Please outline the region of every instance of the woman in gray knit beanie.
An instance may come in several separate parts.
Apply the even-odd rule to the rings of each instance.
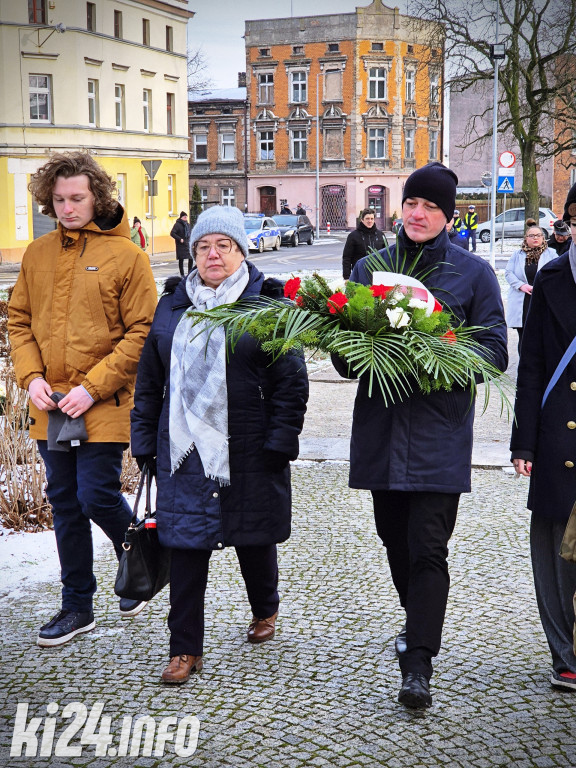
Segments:
[[[277,545],[289,538],[291,525],[290,461],[296,459],[308,394],[306,367],[301,355],[283,355],[274,364],[253,338],[245,335],[238,342],[233,353],[227,348],[225,330],[193,323],[186,310],[192,307],[203,310],[245,299],[283,296],[283,283],[266,277],[247,260],[248,248],[243,216],[237,208],[216,206],[201,213],[189,237],[196,266],[187,277],[169,285],[161,299],[139,364],[132,423],[132,450],[140,465],[157,466],[157,524],[160,543],[171,549],[170,610],[168,621],[170,633],[170,661],[161,676],[164,683],[181,684],[203,666],[204,600],[211,554],[228,546],[235,546],[252,613],[247,633],[248,642],[260,643],[273,639],[279,603]]]

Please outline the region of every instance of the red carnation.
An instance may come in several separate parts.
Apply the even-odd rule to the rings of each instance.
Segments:
[[[295,299],[295,302],[298,307],[303,307],[304,305],[304,299],[301,295],[297,295]]]
[[[335,314],[342,311],[343,307],[348,303],[348,299],[344,293],[338,292],[329,297],[327,301],[327,305],[329,309],[330,313]]]
[[[384,300],[391,289],[391,286],[376,285],[372,285],[371,288],[372,295],[376,298],[380,298]]]
[[[456,335],[453,330],[449,329],[445,334],[443,334],[440,338],[448,342],[449,343],[456,343],[457,339]]]
[[[287,281],[284,287],[284,296],[290,300],[294,301],[297,293],[300,288],[301,282],[301,278],[295,277],[297,278],[292,278]]]
[[[435,298],[434,309],[433,307],[433,312],[439,312],[443,311],[443,308],[439,301],[436,299]]]

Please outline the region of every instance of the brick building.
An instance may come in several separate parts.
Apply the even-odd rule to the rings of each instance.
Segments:
[[[378,226],[388,228],[394,214],[400,212],[403,183],[413,169],[442,157],[442,108],[443,50],[430,48],[426,27],[413,25],[410,18],[382,4],[382,0],[374,0],[368,7],[357,7],[354,13],[267,20],[247,20],[245,27],[248,96],[250,115],[248,209],[274,214],[285,200],[293,210],[300,201],[314,221],[316,214],[316,163],[319,150],[319,225],[342,229],[354,227],[359,210],[367,206],[376,208]]]
[[[246,211],[247,191],[246,139],[247,105],[245,86],[227,89],[214,89],[195,93],[189,97],[188,108],[190,161],[189,172],[190,198],[195,181],[199,186],[203,202],[208,205],[219,204],[236,206]],[[243,72],[238,81],[243,82]]]

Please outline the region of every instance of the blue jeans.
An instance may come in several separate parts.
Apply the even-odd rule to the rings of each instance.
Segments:
[[[39,450],[46,466],[47,478],[47,495],[53,510],[54,528],[61,568],[62,594],[62,609],[88,613],[92,608],[92,599],[97,587],[93,569],[93,548],[90,520],[94,521],[110,539],[119,558],[122,551],[122,542],[132,514],[130,508],[120,490],[120,476],[124,443],[83,443],[69,452],[49,451],[46,441],[38,441]]]

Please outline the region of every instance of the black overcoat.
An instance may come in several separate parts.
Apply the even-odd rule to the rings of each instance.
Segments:
[[[517,394],[515,407],[516,421],[512,430],[511,445],[512,457],[533,461],[527,506],[533,513],[559,521],[566,521],[576,500],[576,357],[573,358],[550,393],[542,410],[541,403],[544,392],[558,364],[576,333],[576,287],[567,253],[552,260],[539,271],[536,277],[523,335],[517,382]]]
[[[198,452],[193,450],[174,474],[170,474],[169,433],[170,354],[174,331],[181,316],[191,305],[183,278],[174,291],[161,298],[139,362],[132,419],[132,451],[135,456],[157,455],[157,522],[159,538],[163,545],[175,548],[212,550],[228,546],[261,546],[286,540],[290,536],[291,515],[290,465],[279,471],[268,469],[266,451],[277,451],[293,460],[298,457],[299,441],[308,395],[308,383],[304,358],[294,355],[283,355],[273,364],[254,339],[243,335],[227,361],[228,421],[231,485],[220,487],[219,483],[206,477]],[[266,295],[278,298],[283,295],[282,282],[265,277],[249,262],[249,283],[242,297]]]
[[[374,490],[422,491],[452,493],[470,491],[474,408],[470,391],[456,388],[449,392],[441,390],[427,395],[416,392],[400,402],[385,407],[379,388],[374,386],[371,398],[368,393],[368,377],[364,374],[360,379],[354,407],[350,454],[350,487]],[[415,260],[417,264],[414,276],[422,280],[433,294],[467,326],[482,326],[486,328],[474,338],[492,352],[491,361],[501,372],[507,368],[507,332],[500,289],[495,274],[487,262],[451,243],[445,230],[424,246],[421,256],[415,256],[418,248],[405,242],[402,229],[397,242],[407,258],[404,273]],[[367,259],[362,259],[351,273],[351,281],[371,285],[372,276],[367,267]],[[380,254],[392,266],[398,244]],[[335,359],[334,364],[344,376],[349,372]],[[420,270],[431,270],[427,277],[418,276]]]
[[[378,250],[386,247],[387,242],[383,232],[375,226],[368,228],[360,221],[356,229],[349,234],[344,247],[342,260],[343,268],[343,275],[344,279],[348,279],[355,264],[362,258],[367,256],[369,249]]]
[[[176,256],[179,260],[191,258],[189,241],[191,229],[189,223],[184,221],[183,219],[178,219],[175,223],[170,233],[171,237],[175,240],[176,252]],[[185,242],[180,242],[182,240]]]

